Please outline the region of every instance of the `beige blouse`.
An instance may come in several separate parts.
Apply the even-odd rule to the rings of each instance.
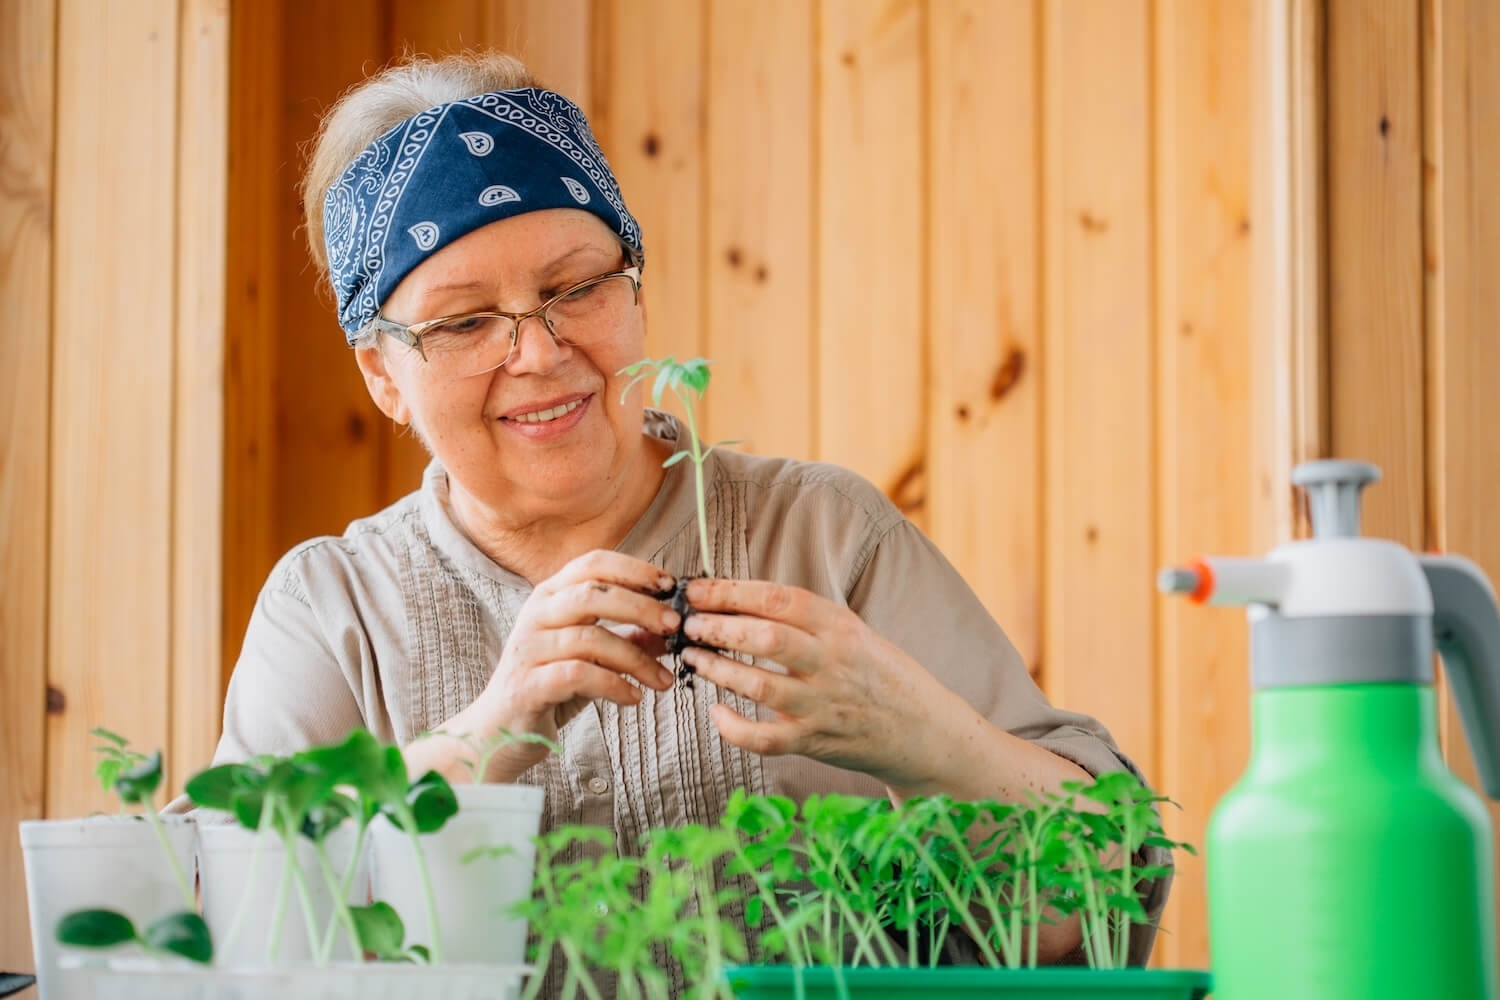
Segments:
[[[242,760],[259,753],[287,754],[313,744],[338,741],[354,726],[401,745],[442,724],[473,701],[486,685],[531,585],[488,558],[457,528],[450,514],[446,472],[434,461],[419,490],[375,515],[352,522],[342,536],[310,539],[281,558],[260,593],[227,693],[223,732],[214,762]],[[999,727],[1075,762],[1092,774],[1134,767],[1098,720],[1049,705],[1006,635],[943,555],[877,488],[852,472],[830,465],[714,450],[705,466],[715,572],[730,577],[767,579],[798,585],[851,608]],[[661,693],[647,689],[635,708],[600,701],[568,723],[559,735],[562,749],[520,779],[546,788],[544,828],[571,822],[612,827],[621,851],[636,852],[642,833],[653,827],[716,821],[732,788],[801,799],[813,791],[884,796],[884,786],[869,777],[797,756],[760,757],[719,739],[708,710],[720,700],[752,719],[757,705],[702,680]],[[655,500],[618,548],[680,576],[701,572],[691,462],[671,467]],[[680,427],[671,415],[648,410],[646,432],[673,441]],[[1131,962],[1145,962],[1155,933],[1143,927],[1132,942]],[[1153,919],[1159,917],[1168,886],[1163,879],[1143,899]]]

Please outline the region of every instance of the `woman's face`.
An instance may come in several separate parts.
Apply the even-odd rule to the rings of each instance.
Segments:
[[[594,508],[627,488],[632,475],[656,461],[647,454],[642,433],[643,403],[639,387],[620,401],[626,380],[615,373],[644,356],[644,304],[628,310],[618,330],[586,348],[557,342],[538,317],[524,321],[509,362],[492,372],[459,379],[439,375],[414,349],[385,336],[378,346],[358,350],[359,362],[373,397],[388,417],[412,427],[447,470],[454,485],[502,519],[517,525]],[[381,307],[383,317],[407,325],[434,318],[484,310],[529,311],[570,285],[627,266],[622,246],[602,220],[582,210],[556,209],[532,212],[491,223],[444,247],[406,276]]]

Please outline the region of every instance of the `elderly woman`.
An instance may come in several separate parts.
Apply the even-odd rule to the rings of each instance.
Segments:
[[[875,486],[836,466],[714,450],[705,467],[714,577],[703,578],[690,464],[663,467],[683,433],[672,416],[649,410],[621,370],[644,356],[648,308],[642,235],[580,110],[504,55],[408,62],[361,83],[330,111],[317,138],[303,188],[312,252],[332,284],[339,319],[374,402],[395,422],[410,427],[433,456],[419,490],[334,537],[307,540],[279,561],[260,594],[228,692],[219,761],[338,740],[358,725],[403,746],[411,770],[465,777],[466,742],[432,734],[540,733],[562,749],[522,742],[488,762],[488,781],[533,783],[546,788],[545,826],[579,822],[612,826],[624,851],[649,827],[715,821],[733,788],[795,797],[834,791],[899,799],[932,793],[1004,799],[1132,765],[1097,721],[1049,705],[1007,637],[948,562]],[[686,662],[701,680],[675,684],[663,643],[682,623],[659,594],[689,576]],[[1043,959],[1062,960],[1079,944],[1075,921],[1045,929]],[[1141,928],[1131,958],[1144,962],[1153,937]],[[1167,890],[1159,883],[1146,903],[1155,917]]]

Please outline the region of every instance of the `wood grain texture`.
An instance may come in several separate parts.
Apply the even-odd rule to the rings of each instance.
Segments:
[[[816,350],[813,257],[814,90],[813,10],[801,0],[779,0],[750,7],[735,0],[713,0],[708,6],[709,30],[706,135],[707,236],[701,263],[706,272],[707,322],[703,331],[703,351],[715,364],[706,422],[709,439],[740,439],[742,450],[811,459],[816,435],[813,406]]]
[[[1473,558],[1493,582],[1500,579],[1500,527],[1493,516],[1495,497],[1500,494],[1500,435],[1494,434],[1494,398],[1500,387],[1500,287],[1494,280],[1493,262],[1500,258],[1500,66],[1492,56],[1500,45],[1500,10],[1481,0],[1425,0],[1424,7],[1426,143],[1426,316],[1428,375],[1429,546]],[[1475,772],[1470,744],[1449,689],[1443,684],[1445,755],[1451,767],[1482,794]],[[1493,828],[1500,832],[1500,806],[1487,802]]]
[[[1033,671],[1041,666],[1041,345],[1039,232],[1040,142],[1036,5],[1028,0],[938,0],[929,9],[927,62],[930,120],[927,151],[929,210],[927,256],[930,345],[927,410],[929,532],[998,620]]]
[[[1154,10],[1155,107],[1157,438],[1158,565],[1171,565],[1200,554],[1249,555],[1253,520],[1252,425],[1270,415],[1253,391],[1249,300],[1253,231],[1250,213],[1250,63],[1245,39],[1251,27],[1251,0],[1226,0],[1209,6],[1189,0],[1164,0]],[[1162,813],[1170,836],[1200,846],[1205,843],[1207,815],[1247,763],[1249,747],[1249,645],[1244,615],[1229,609],[1207,609],[1174,596],[1159,601],[1160,790],[1184,807]],[[1202,856],[1181,852],[1155,958],[1166,967],[1205,967],[1208,953],[1206,883]]]
[[[0,223],[0,309],[8,319],[0,335],[0,753],[7,765],[7,776],[0,789],[0,915],[0,967],[17,971],[33,969],[25,882],[16,824],[43,816],[46,747],[45,714],[47,674],[49,429],[52,238],[55,92],[54,88],[56,4],[51,0],[0,0]]]
[[[278,556],[275,527],[277,454],[275,427],[277,414],[276,375],[281,339],[277,334],[288,314],[283,311],[279,285],[280,258],[291,251],[306,255],[281,228],[288,190],[277,169],[282,156],[281,133],[283,95],[281,3],[231,3],[230,66],[226,226],[224,425],[222,506],[222,684],[228,684],[257,595]],[[304,320],[322,325],[318,318],[298,316],[287,326],[299,327]]]
[[[187,776],[210,762],[221,729],[222,681],[222,618],[219,585],[222,575],[222,487],[223,483],[226,230],[230,0],[185,0],[181,7],[178,132],[176,299],[171,531],[171,728],[165,780],[170,795],[178,794]]]
[[[1320,6],[1291,0],[1272,0],[1252,6],[1251,131],[1252,185],[1252,293],[1249,304],[1253,403],[1252,446],[1253,478],[1251,552],[1259,553],[1310,533],[1305,504],[1291,482],[1291,471],[1298,462],[1327,456],[1330,442],[1327,343],[1326,145],[1324,27]]]
[[[689,358],[703,354],[704,41],[705,12],[703,4],[686,5],[668,0],[615,0],[607,5],[601,46],[606,56],[597,70],[601,81],[595,96],[597,127],[601,144],[621,188],[626,205],[641,226],[646,258],[641,295],[648,314],[646,350],[651,357]],[[681,407],[664,398],[663,407],[681,415]]]
[[[47,811],[50,816],[78,816],[113,803],[89,778],[93,764],[91,726],[108,726],[147,751],[168,746],[171,580],[174,351],[177,117],[178,6],[175,0],[156,0],[105,6],[68,0],[60,5],[58,23],[56,200],[53,291],[53,361],[48,678],[67,706],[48,717]]]
[[[1424,384],[1421,155],[1422,146],[1419,0],[1373,0],[1357,5],[1335,3],[1328,6],[1328,247],[1331,449],[1337,457],[1370,461],[1381,467],[1382,482],[1365,493],[1362,533],[1420,547],[1424,531]]]
[[[923,98],[924,6],[912,0],[826,0],[820,6],[818,119],[817,230],[817,457],[849,467],[884,489],[918,526],[924,526],[926,453],[924,270],[920,258],[925,241],[925,110]]]
[[[1155,545],[1154,360],[1150,154],[1153,126],[1149,94],[1149,16],[1146,2],[1054,0],[1046,5],[1044,30],[1045,146],[1045,291],[1044,394],[1046,522],[1044,687],[1056,704],[1104,719],[1120,746],[1148,775],[1157,775]]]
[[[503,16],[502,3],[497,0],[385,0],[385,30],[384,49],[392,59],[410,55],[439,56],[489,44],[494,38],[497,21]]]
[[[274,182],[277,200],[274,227],[278,316],[266,335],[275,338],[275,521],[272,542],[277,555],[312,536],[342,533],[351,518],[375,512],[385,499],[378,489],[391,423],[372,402],[342,330],[337,326],[331,291],[315,278],[301,227],[303,215],[296,189],[301,177],[303,145],[313,137],[321,114],[349,85],[363,78],[373,55],[380,53],[383,40],[377,8],[326,3],[289,3],[283,8],[281,82],[284,94]],[[305,39],[320,39],[317,59],[305,57]]]
[[[492,12],[487,44],[497,45],[524,60],[545,85],[564,94],[577,103],[589,114],[594,100],[591,36],[594,21],[592,0],[490,0],[492,7],[499,7],[498,20]],[[632,6],[632,17],[642,16],[638,11],[643,5]]]

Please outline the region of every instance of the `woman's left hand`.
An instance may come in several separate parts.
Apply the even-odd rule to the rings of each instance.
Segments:
[[[748,720],[723,703],[713,707],[713,718],[722,736],[732,744],[763,755],[796,754],[876,777],[899,794],[918,794],[942,784],[946,739],[955,724],[977,714],[911,657],[876,633],[851,610],[803,589],[761,581],[699,579],[691,582],[687,597],[693,609],[684,626],[689,638],[706,646],[742,653],[781,667],[784,673],[764,664],[746,664],[702,648],[690,647],[682,657],[705,679],[774,711],[774,719]]]

